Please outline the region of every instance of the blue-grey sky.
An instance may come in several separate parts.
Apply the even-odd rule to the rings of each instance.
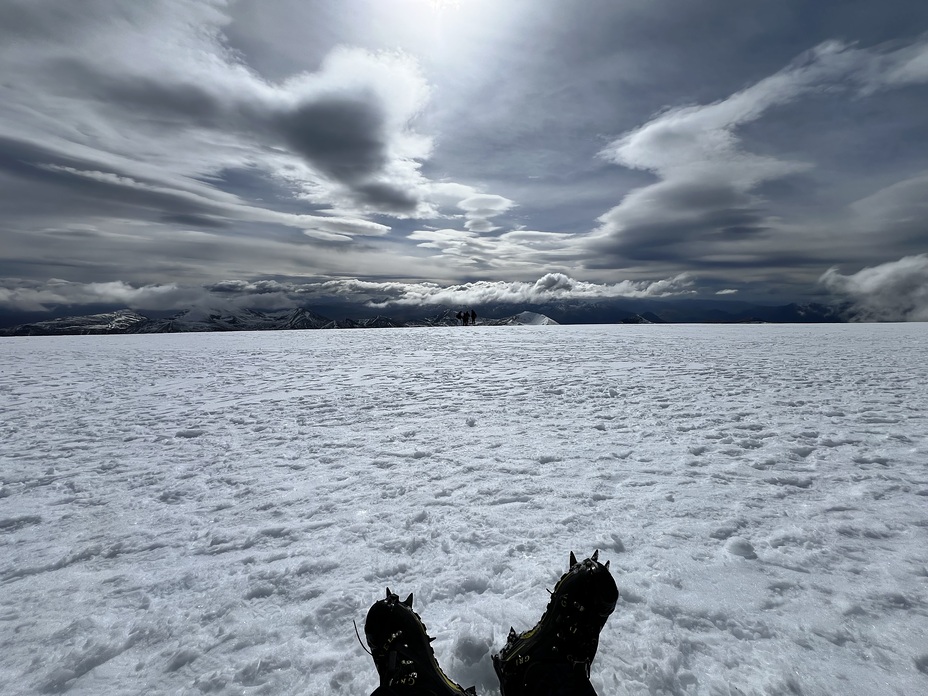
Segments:
[[[216,298],[254,307],[305,305],[330,297],[457,305],[572,297],[716,297],[774,303],[848,298],[888,318],[928,318],[928,4],[921,0],[316,0],[0,0],[0,309],[30,311],[117,303],[142,310],[178,308]]]

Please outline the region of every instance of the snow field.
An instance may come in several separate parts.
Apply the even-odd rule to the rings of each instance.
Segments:
[[[601,638],[592,678],[601,695],[922,694],[928,687],[928,325],[908,325],[491,327],[8,339],[0,342],[0,691],[4,694],[370,694],[378,679],[353,630],[386,587],[414,598],[448,676],[484,695],[499,693],[489,656],[503,645],[510,624],[523,631],[538,619],[571,551],[610,560],[622,597]]]

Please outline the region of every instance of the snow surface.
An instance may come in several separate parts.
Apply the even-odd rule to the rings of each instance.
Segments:
[[[611,560],[622,598],[602,635],[592,679],[601,696],[632,694],[906,694],[928,694],[928,325],[839,325],[488,327],[5,339],[0,344],[0,691],[4,694],[287,694],[368,696],[378,679],[353,630],[386,586],[403,595],[413,592],[441,663],[452,678],[489,696],[499,693],[489,655],[502,646],[511,623],[520,631],[536,622],[571,550]]]

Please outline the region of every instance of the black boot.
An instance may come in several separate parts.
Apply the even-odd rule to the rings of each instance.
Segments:
[[[597,551],[592,557],[580,562],[570,553],[570,568],[557,583],[545,612],[535,627],[520,634],[511,629],[506,645],[492,660],[500,682],[502,696],[596,696],[589,679],[590,668],[598,646],[599,634],[609,616],[613,612],[619,593],[607,564],[599,564]]]
[[[430,644],[433,639],[429,637],[419,616],[412,609],[412,593],[403,602],[387,588],[385,598],[375,603],[369,610],[365,624],[365,633],[380,679],[380,686],[371,696],[476,696],[475,688],[464,689],[446,676],[438,665]]]

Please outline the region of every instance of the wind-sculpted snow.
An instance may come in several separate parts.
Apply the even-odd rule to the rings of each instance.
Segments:
[[[511,623],[519,631],[536,622],[571,550],[610,560],[622,595],[601,639],[592,679],[601,695],[921,695],[928,686],[928,325],[495,327],[10,339],[0,343],[0,694],[284,694],[367,696],[377,682],[372,662],[358,643],[353,626],[385,589],[412,593],[448,675],[484,695],[499,694],[489,655],[502,646]]]

